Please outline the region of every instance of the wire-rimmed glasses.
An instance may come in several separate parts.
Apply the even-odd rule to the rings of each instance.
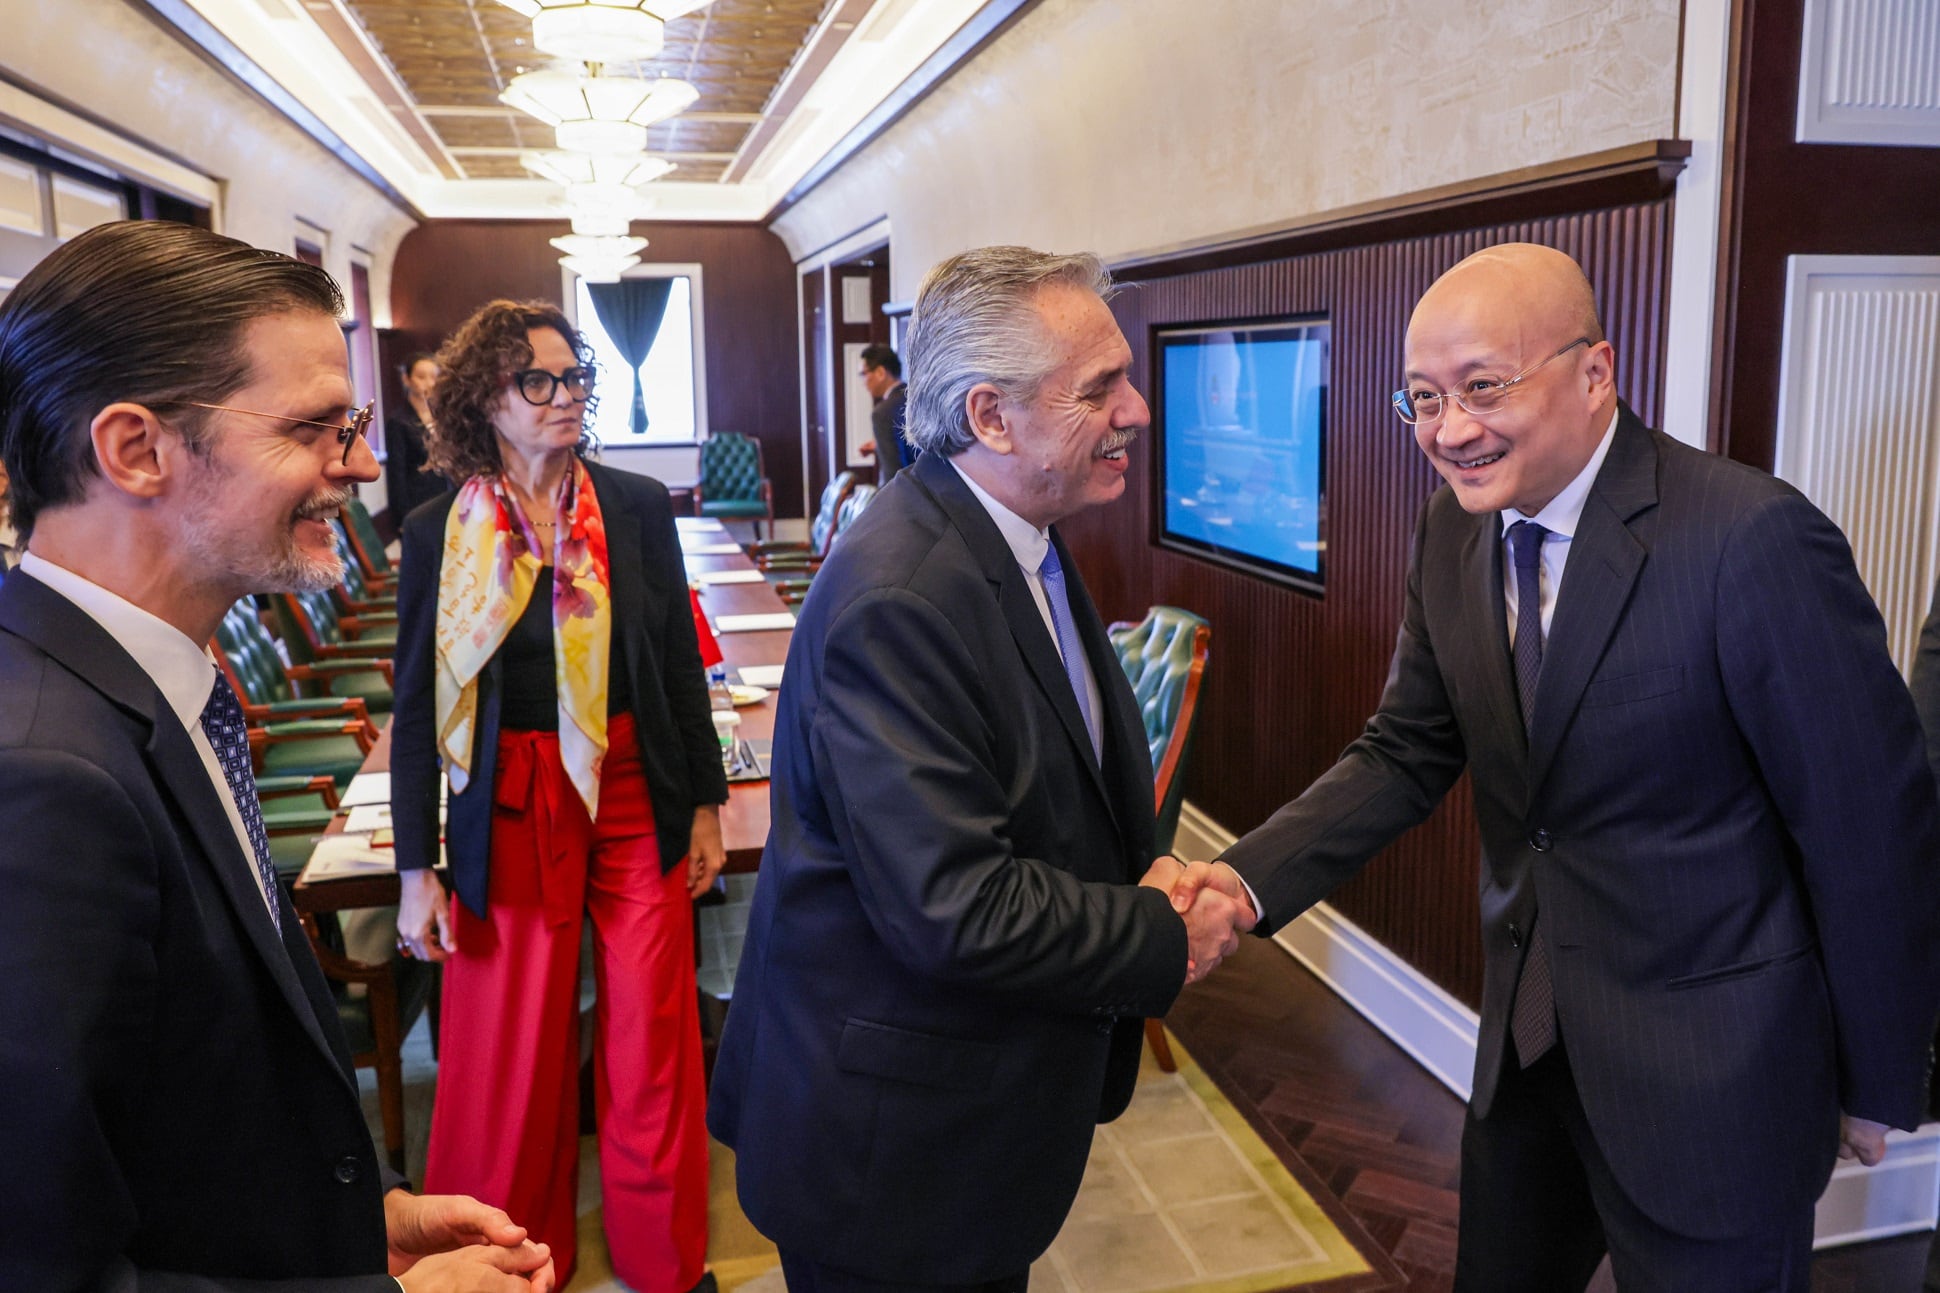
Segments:
[[[1423,388],[1405,388],[1391,393],[1392,406],[1403,421],[1411,425],[1436,422],[1444,415],[1447,400],[1451,399],[1472,416],[1481,416],[1499,408],[1513,389],[1546,365],[1577,347],[1593,344],[1588,336],[1580,336],[1543,359],[1500,381],[1487,377],[1470,378],[1462,391],[1446,393]]]
[[[344,424],[329,423],[254,410],[189,401],[183,401],[189,406],[211,410],[262,416],[286,422],[318,427],[335,432],[342,447],[341,465],[347,465],[353,447],[359,439],[366,435],[373,419],[374,401],[352,411]]]

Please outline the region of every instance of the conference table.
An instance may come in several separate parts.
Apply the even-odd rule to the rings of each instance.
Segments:
[[[785,604],[721,523],[708,518],[676,518],[689,580],[697,585],[704,614],[717,629],[737,624],[737,617],[777,617],[789,613]],[[365,868],[322,875],[314,857],[291,887],[292,899],[298,912],[310,914],[395,905],[400,893],[395,869]],[[769,783],[765,777],[734,780],[721,816],[729,873],[751,873],[757,868],[769,829]],[[785,661],[792,629],[779,628],[716,632],[716,640],[732,675],[743,669],[779,668]],[[761,753],[772,739],[777,694],[771,689],[765,699],[736,708],[742,719],[738,735]],[[389,768],[390,732],[388,723],[359,771],[384,774]],[[334,818],[326,835],[344,832],[348,812]],[[722,575],[733,582],[709,582],[709,577]]]

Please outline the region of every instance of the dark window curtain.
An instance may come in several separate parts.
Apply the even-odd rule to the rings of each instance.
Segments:
[[[612,283],[592,283],[587,285],[590,299],[601,324],[629,365],[631,380],[631,430],[636,435],[644,433],[649,426],[637,369],[649,353],[662,321],[674,281],[667,278],[634,278]]]

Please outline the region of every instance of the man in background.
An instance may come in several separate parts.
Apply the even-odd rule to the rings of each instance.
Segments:
[[[368,1293],[520,1293],[552,1287],[550,1256],[500,1211],[464,1197],[413,1197],[376,1160],[332,997],[268,854],[241,707],[205,649],[225,611],[248,593],[324,589],[343,577],[329,518],[378,468],[362,437],[369,413],[353,409],[337,287],[321,269],[183,224],[119,221],[76,236],[30,271],[0,306],[0,446],[26,556],[0,589],[0,1045],[0,1215],[13,1242],[3,1284],[24,1289],[274,1289]]]
[[[1133,357],[1104,299],[1110,283],[1098,259],[995,246],[950,257],[926,276],[911,321],[912,435],[923,451],[905,481],[873,502],[818,573],[792,640],[775,732],[773,819],[710,1097],[709,1128],[736,1151],[739,1195],[748,1218],[778,1245],[791,1293],[920,1293],[924,1290],[1017,1291],[1064,1221],[1083,1173],[1095,1123],[1117,1117],[1132,1096],[1146,1016],[1162,1016],[1180,989],[1235,947],[1239,905],[1210,888],[1183,918],[1167,895],[1183,869],[1169,857],[1153,861],[1153,781],[1146,738],[1131,690],[1056,526],[1122,495],[1129,448],[1149,417],[1128,376]]]
[[[877,459],[879,485],[886,485],[898,470],[914,462],[916,451],[906,436],[907,387],[901,378],[901,363],[894,350],[885,345],[874,344],[861,351],[858,374],[874,402],[871,413],[873,441],[862,450],[874,451]]]
[[[1888,654],[1883,626],[1838,529],[1791,486],[1648,429],[1615,396],[1613,353],[1582,270],[1555,249],[1518,243],[1484,250],[1456,265],[1422,296],[1406,333],[1406,385],[1392,400],[1446,485],[1427,502],[1417,528],[1398,643],[1379,710],[1331,771],[1226,853],[1216,881],[1258,898],[1261,933],[1285,925],[1430,812],[1466,768],[1482,833],[1481,912],[1485,967],[1476,1071],[1463,1143],[1456,1289],[1484,1293],[1582,1288],[1607,1248],[1619,1288],[1806,1290],[1816,1201],[1838,1155],[1878,1162],[1888,1126],[1914,1128],[1923,1113],[1940,980],[1936,797],[1910,700]]]

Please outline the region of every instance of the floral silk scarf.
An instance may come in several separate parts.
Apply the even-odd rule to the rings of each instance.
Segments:
[[[542,568],[541,545],[516,501],[497,477],[475,476],[466,482],[446,519],[435,631],[436,660],[435,711],[439,744],[453,792],[463,792],[470,778],[477,705],[477,678],[526,608]],[[597,813],[601,764],[607,748],[608,674],[612,623],[608,547],[600,506],[585,465],[575,457],[561,484],[556,510],[552,615],[561,759],[591,818]]]

